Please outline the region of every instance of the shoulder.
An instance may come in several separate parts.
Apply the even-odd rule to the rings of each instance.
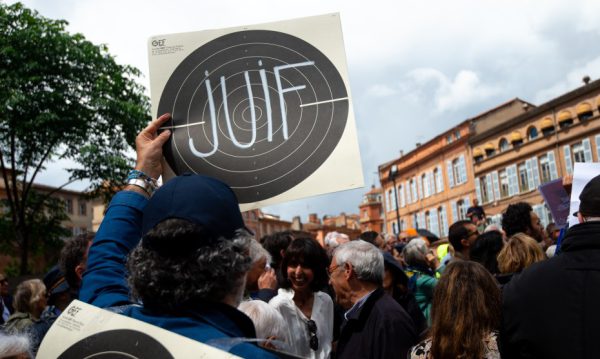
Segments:
[[[286,303],[293,302],[293,298],[294,294],[293,290],[283,289],[280,288],[277,292],[277,293],[269,302],[270,305],[279,305],[283,303]]]
[[[533,264],[522,272],[518,274],[513,275],[511,279],[506,284],[503,289],[503,295],[504,299],[511,296],[538,290],[545,282],[549,280],[554,284],[557,277],[562,275],[564,267],[564,258],[559,257],[555,257]]]
[[[333,301],[330,296],[326,293],[319,291],[314,293],[315,299],[319,301],[319,303],[328,307],[333,307]]]

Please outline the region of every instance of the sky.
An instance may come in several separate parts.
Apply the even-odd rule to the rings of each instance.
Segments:
[[[337,1],[320,0],[286,1],[255,0],[251,1],[137,0],[28,0],[22,2],[46,17],[68,20],[68,31],[81,33],[91,42],[106,44],[119,63],[132,65],[140,69],[144,75],[139,82],[149,88],[146,40],[153,35],[204,30],[276,21],[336,12],[340,13],[365,183],[364,188],[304,199],[264,208],[265,212],[280,215],[286,221],[299,214],[305,222],[309,212],[320,216],[357,212],[362,195],[378,183],[377,166],[398,157],[401,150],[405,153],[414,149],[417,142],[424,142],[456,124],[516,97],[538,105],[581,85],[583,76],[588,75],[593,80],[600,78],[600,0],[486,1],[405,0]],[[65,183],[64,162],[56,162],[40,177],[39,182],[52,185]],[[75,189],[84,189],[85,183],[75,184]]]

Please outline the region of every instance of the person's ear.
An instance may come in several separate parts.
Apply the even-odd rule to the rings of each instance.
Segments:
[[[75,268],[75,272],[80,283],[82,282],[82,278],[83,274],[85,271],[86,267],[84,263],[79,263]]]
[[[344,276],[346,280],[348,280],[353,276],[355,272],[351,263],[344,263]]]
[[[585,218],[582,216],[581,212],[578,212],[577,215],[577,217],[579,221],[579,223],[583,223],[585,222]]]
[[[470,246],[470,242],[466,239],[461,239],[461,243],[463,247],[468,247]]]

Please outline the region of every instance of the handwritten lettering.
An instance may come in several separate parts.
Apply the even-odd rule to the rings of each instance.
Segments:
[[[229,112],[227,90],[225,76],[220,77],[221,92],[226,125],[229,137],[232,141],[233,145],[241,149],[247,149],[254,145],[256,141],[256,114],[252,89],[249,72],[244,70],[244,75],[250,111],[251,121],[251,129],[252,133],[250,141],[246,143],[239,142],[234,133]],[[275,77],[281,112],[282,130],[282,134],[284,141],[288,139],[287,109],[285,105],[284,94],[289,92],[302,90],[307,87],[304,85],[294,86],[283,88],[281,78],[281,72],[285,70],[314,65],[314,61],[307,61],[298,63],[276,66],[272,69]],[[217,118],[215,108],[215,102],[208,71],[206,71],[205,87],[208,95],[209,110],[211,125],[212,147],[210,151],[206,152],[202,152],[197,150],[194,144],[194,139],[190,137],[189,142],[189,146],[193,155],[201,158],[213,155],[218,149],[219,143],[217,131]],[[259,73],[266,106],[267,124],[267,142],[273,142],[273,123],[271,105],[271,100],[269,95],[266,70],[260,68]],[[262,60],[257,63],[262,67]]]

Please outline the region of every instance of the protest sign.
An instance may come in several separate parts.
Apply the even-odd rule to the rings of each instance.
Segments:
[[[351,100],[339,13],[293,20],[225,29],[155,36],[149,39],[148,46],[153,114],[171,113],[173,118],[162,129],[169,129],[174,133],[163,149],[168,167],[163,176],[167,180],[174,175],[191,172],[219,178],[231,186],[245,210],[290,200],[363,186],[362,172]]]
[[[238,358],[237,356],[152,325],[96,307],[75,299],[56,320],[46,335],[35,358],[41,359],[70,358],[159,358]]]
[[[600,175],[600,163],[575,163],[574,166],[570,206],[569,214],[572,214],[578,211],[580,202],[579,196],[587,183],[593,178]],[[568,216],[569,226],[572,226],[579,223],[577,218],[571,215]]]
[[[570,203],[570,199],[569,195],[563,186],[562,178],[547,183],[539,187],[539,190],[543,197],[546,204],[550,210],[556,226],[559,228],[563,228],[567,223],[569,215]]]

